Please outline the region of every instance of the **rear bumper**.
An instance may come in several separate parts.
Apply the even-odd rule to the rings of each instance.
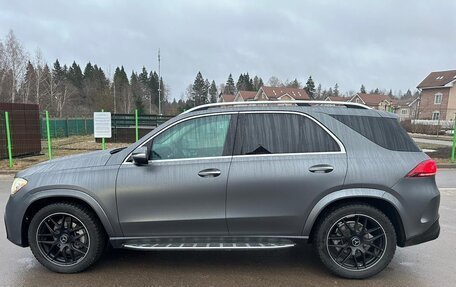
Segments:
[[[410,238],[406,240],[404,246],[409,246],[418,244],[430,241],[438,238],[438,237],[440,233],[440,229],[439,220],[437,219],[427,230],[420,234]]]

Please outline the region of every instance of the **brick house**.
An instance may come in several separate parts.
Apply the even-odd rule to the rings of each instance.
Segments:
[[[254,101],[253,100],[258,92],[252,91],[238,91],[234,99],[235,102],[250,101]]]
[[[235,95],[229,94],[220,94],[218,100],[218,102],[233,102],[235,98]]]
[[[363,104],[370,107],[374,109],[388,111],[391,109],[393,100],[387,95],[381,94],[377,94],[357,93],[348,101]]]
[[[343,102],[348,101],[351,99],[347,97],[333,96],[328,96],[323,100],[326,101],[332,101]]]
[[[411,97],[413,98],[408,98],[397,100],[393,99],[392,102],[393,107],[394,111],[399,117],[401,120],[408,119],[416,119],[418,114],[419,102],[419,98],[417,97]]]
[[[418,119],[444,120],[450,120],[454,119],[456,111],[456,70],[445,71],[431,72],[417,87],[420,91],[420,101]]]
[[[300,100],[310,100],[309,96],[305,90],[297,88],[281,87],[276,87],[262,86],[256,94],[254,98],[255,101],[279,101]]]

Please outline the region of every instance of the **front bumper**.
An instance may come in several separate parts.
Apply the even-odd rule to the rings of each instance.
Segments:
[[[25,211],[24,205],[20,204],[22,195],[17,194],[13,197],[10,196],[5,209],[4,217],[7,239],[13,243],[20,246],[24,247],[28,246],[26,240],[23,240],[22,228]]]
[[[440,233],[440,229],[439,220],[437,219],[426,231],[421,234],[417,235],[406,240],[404,246],[408,246],[415,245],[429,241],[436,239],[437,239]]]

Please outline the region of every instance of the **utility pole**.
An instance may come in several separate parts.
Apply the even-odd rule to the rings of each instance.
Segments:
[[[158,102],[159,113],[160,117],[162,115],[161,108],[161,81],[160,64],[160,48],[158,51],[158,96],[159,104]]]

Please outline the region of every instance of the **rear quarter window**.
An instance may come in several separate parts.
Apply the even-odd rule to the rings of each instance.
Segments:
[[[374,117],[370,116],[348,115],[330,115],[368,139],[373,142],[387,149],[396,151],[419,152],[419,148],[402,127],[397,119],[393,118]]]

